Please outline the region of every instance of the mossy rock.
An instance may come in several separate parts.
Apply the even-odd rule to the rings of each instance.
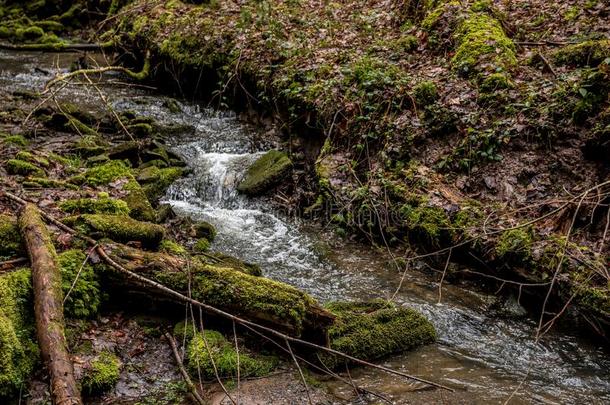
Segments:
[[[23,160],[17,159],[9,159],[6,163],[6,169],[9,174],[26,176],[31,175],[41,177],[45,176],[44,170],[37,166],[29,162]]]
[[[147,222],[140,221],[121,215],[89,214],[80,215],[65,218],[61,221],[68,225],[72,226],[85,233],[97,237],[103,237],[111,239],[118,242],[126,243],[132,241],[136,241],[141,242],[144,246],[154,248],[158,247],[165,234],[164,228],[159,225]]]
[[[168,187],[176,180],[184,174],[184,169],[179,167],[170,167],[161,169],[153,166],[151,169],[156,169],[158,176],[155,181],[144,184],[143,189],[145,193],[150,201],[156,201],[163,196]]]
[[[130,183],[129,187],[130,189],[128,195],[123,198],[124,201],[127,205],[130,211],[130,216],[137,220],[149,222],[155,222],[156,218],[156,213],[151,204],[146,194],[137,182],[134,181]]]
[[[67,200],[60,203],[59,208],[63,211],[70,214],[103,214],[124,215],[128,215],[130,211],[128,204],[124,201],[108,197],[107,194],[101,194],[101,195],[96,198],[86,198]]]
[[[20,256],[25,254],[25,248],[20,233],[16,218],[9,216],[0,214],[0,257],[11,257]]]
[[[6,134],[2,136],[2,140],[3,144],[8,145],[13,145],[19,147],[23,147],[27,146],[28,142],[23,136],[24,135],[10,135]]]
[[[34,336],[33,313],[31,305],[33,299],[31,292],[31,274],[29,270],[24,268],[0,275],[0,399],[15,395],[25,385],[39,360],[39,352]]]
[[[187,348],[187,363],[190,370],[194,376],[198,375],[199,371],[204,379],[213,379],[216,377],[215,366],[219,377],[237,378],[238,355],[233,342],[229,342],[221,333],[213,330],[205,330],[203,333],[197,332],[191,340]],[[239,359],[239,373],[241,378],[254,377],[261,377],[270,373],[278,365],[278,359],[274,356],[267,356],[244,353],[242,348],[240,348]]]
[[[101,300],[100,286],[98,277],[90,263],[88,264],[87,255],[80,250],[73,249],[62,252],[58,256],[58,262],[61,270],[62,282],[62,290],[67,297],[64,304],[64,312],[66,316],[77,318],[88,318],[97,314]]]
[[[237,190],[248,195],[257,195],[266,191],[280,183],[290,172],[292,168],[292,163],[286,153],[275,150],[271,150],[256,160],[249,168],[244,178],[237,187]]]
[[[214,240],[217,234],[217,230],[213,225],[208,222],[204,221],[199,221],[201,222],[196,223],[194,227],[196,237],[201,238],[205,238],[210,241]]]
[[[121,361],[116,355],[108,351],[102,351],[96,358],[91,361],[90,366],[86,371],[81,382],[83,392],[89,395],[101,394],[113,388],[119,380],[121,367]]]
[[[436,336],[434,327],[425,317],[413,309],[401,307],[388,302],[379,300],[380,301],[350,303],[344,302],[330,303],[326,305],[327,309],[338,317],[329,330],[330,347],[357,358],[368,361],[378,359],[393,354],[410,350],[435,341]],[[333,355],[321,353],[322,361],[329,367],[334,368],[342,364],[344,360]]]

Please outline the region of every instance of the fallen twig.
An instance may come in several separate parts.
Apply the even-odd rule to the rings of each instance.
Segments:
[[[174,337],[169,333],[165,333],[164,335],[168,341],[172,349],[176,362],[183,377],[187,385],[196,401],[201,405],[205,405],[206,404],[191,379],[183,364],[182,360],[178,351],[176,343]]]

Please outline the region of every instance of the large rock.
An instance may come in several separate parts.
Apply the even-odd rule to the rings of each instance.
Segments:
[[[245,177],[237,187],[238,191],[250,195],[258,195],[266,191],[280,183],[290,172],[292,168],[292,162],[285,153],[275,150],[271,150],[263,155],[252,164],[248,170]]]
[[[335,322],[329,329],[330,347],[337,350],[363,360],[372,361],[393,354],[411,350],[423,345],[434,342],[436,336],[434,327],[427,318],[418,312],[410,308],[401,307],[381,299],[369,302],[336,302],[327,304],[325,308],[336,316]],[[335,368],[345,363],[344,359],[325,353],[321,353],[320,358],[328,368]]]

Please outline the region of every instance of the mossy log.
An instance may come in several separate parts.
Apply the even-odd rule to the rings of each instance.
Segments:
[[[104,250],[124,268],[153,280],[183,294],[187,294],[189,289],[189,270],[190,272],[190,287],[192,298],[255,322],[283,331],[296,337],[303,336],[325,343],[327,330],[334,320],[334,316],[317,303],[311,296],[287,284],[247,274],[222,263],[218,265],[209,264],[196,257],[189,262],[187,258],[172,255],[165,253],[147,252],[119,244],[104,244]],[[137,283],[126,278],[125,283]]]
[[[109,238],[115,241],[125,243],[135,241],[140,242],[143,246],[155,248],[158,247],[165,234],[164,228],[159,225],[147,222],[138,221],[126,216],[122,215],[88,214],[73,216],[65,218],[61,221],[66,225],[75,227],[87,234],[97,237],[102,237]]]
[[[26,204],[21,212],[19,220],[21,233],[27,247],[32,269],[32,274],[36,328],[37,336],[42,356],[47,366],[51,378],[50,387],[51,398],[54,404],[69,405],[78,405],[83,403],[80,394],[74,375],[73,365],[70,359],[64,332],[63,299],[61,276],[56,253],[49,234],[38,209],[32,204]]]

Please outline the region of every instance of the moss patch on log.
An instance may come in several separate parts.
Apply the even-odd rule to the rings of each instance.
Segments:
[[[256,160],[248,169],[244,178],[237,187],[238,191],[251,195],[261,194],[282,181],[289,173],[292,168],[292,162],[284,152],[275,150],[271,150]]]
[[[125,215],[129,214],[130,210],[126,202],[124,201],[108,197],[108,194],[102,193],[96,198],[85,198],[69,200],[64,201],[59,204],[59,208],[66,213],[75,214],[102,214]]]
[[[111,239],[118,242],[126,243],[132,241],[141,242],[144,246],[154,248],[158,247],[165,234],[164,228],[159,225],[135,220],[131,218],[119,215],[89,214],[80,215],[64,218],[62,222],[79,230],[87,234]]]

